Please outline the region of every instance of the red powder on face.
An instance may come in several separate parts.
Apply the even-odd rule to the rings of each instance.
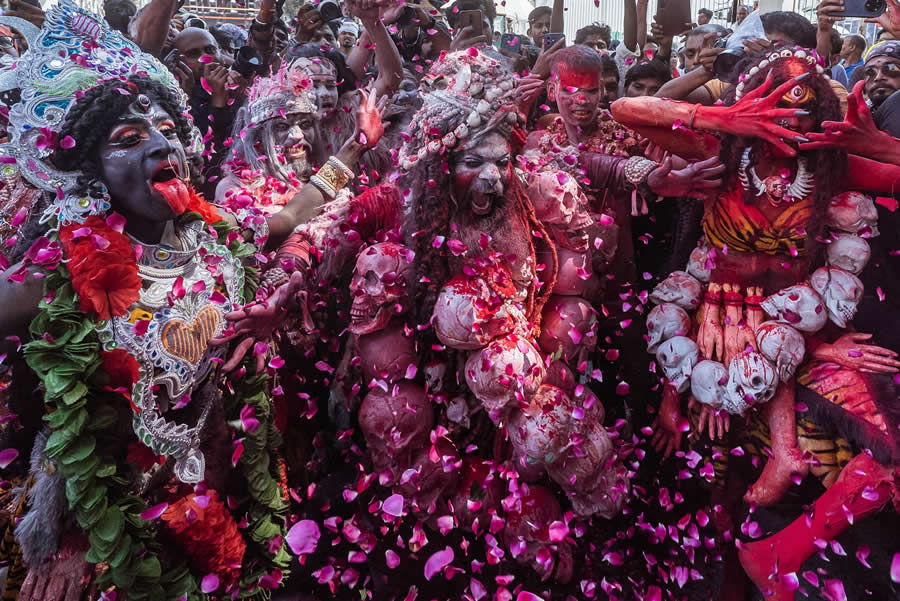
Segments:
[[[592,90],[600,88],[601,77],[599,71],[590,71],[580,70],[565,64],[561,63],[558,67],[559,85],[564,88],[573,88],[585,90]]]
[[[168,181],[152,183],[152,187],[165,199],[176,215],[181,215],[187,210],[190,200],[190,196],[186,184],[180,179],[174,178]]]

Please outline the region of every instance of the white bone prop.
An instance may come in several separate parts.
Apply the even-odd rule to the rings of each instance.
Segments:
[[[699,349],[694,341],[684,336],[676,336],[662,343],[657,350],[656,357],[668,381],[680,392],[684,392],[689,387],[691,373],[698,360],[699,354]]]
[[[792,379],[797,368],[805,356],[805,341],[803,335],[798,331],[785,323],[773,321],[768,321],[761,324],[756,331],[756,338],[759,351],[764,357],[774,364],[780,380],[786,384]]]
[[[703,287],[699,280],[683,271],[675,271],[669,275],[667,279],[658,284],[650,295],[650,299],[657,304],[668,302],[675,304],[687,311],[694,311],[701,305],[703,291]]]
[[[871,248],[866,240],[854,234],[840,233],[827,245],[826,253],[829,265],[843,269],[848,272],[858,276],[864,269],[871,257]]]
[[[841,328],[846,328],[855,316],[864,290],[863,284],[855,275],[835,267],[823,267],[816,270],[810,279],[810,284],[824,299],[829,317],[834,324]]]
[[[824,327],[828,319],[828,312],[823,299],[809,284],[801,283],[782,290],[764,300],[761,305],[764,311],[778,321],[786,323],[798,330],[808,333],[815,333]]]
[[[760,354],[754,351],[744,353],[733,359],[729,367],[729,376],[722,408],[731,414],[742,415],[751,407],[766,403],[774,396],[778,383],[778,377],[774,365]]]
[[[652,309],[647,318],[648,341],[647,352],[656,353],[660,344],[675,336],[685,336],[689,334],[691,325],[690,318],[686,311],[673,303],[662,303]]]
[[[726,391],[725,386],[728,379],[728,369],[720,362],[709,360],[705,360],[698,363],[694,368],[691,375],[691,393],[698,402],[708,405],[716,409],[721,409]]]

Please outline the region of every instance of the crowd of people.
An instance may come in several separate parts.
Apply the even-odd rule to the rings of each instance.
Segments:
[[[814,23],[798,13],[737,7],[732,24],[718,26],[707,8],[677,30],[648,16],[648,0],[624,0],[624,39],[613,41],[609,25],[585,23],[569,41],[563,0],[530,12],[527,32],[501,34],[493,0],[455,0],[438,7],[418,0],[308,0],[292,15],[278,0],[260,0],[251,23],[212,23],[173,0],[106,0],[102,16],[63,0],[43,10],[34,0],[11,0],[0,21],[0,584],[4,598],[26,601],[264,599],[474,600],[765,601],[895,599],[900,595],[900,471],[900,263],[900,155],[900,1],[887,0],[874,41],[837,31],[844,0],[821,0]]]

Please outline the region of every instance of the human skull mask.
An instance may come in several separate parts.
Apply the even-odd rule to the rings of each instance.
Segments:
[[[384,379],[388,382],[392,383],[404,378],[410,365],[416,366],[420,356],[416,351],[413,338],[407,335],[402,324],[392,323],[383,329],[369,334],[359,336],[357,342],[361,368],[367,383],[375,379]]]
[[[711,271],[714,266],[711,257],[711,251],[709,247],[705,245],[699,246],[691,252],[687,269],[687,273],[696,278],[699,282],[708,283],[711,277]]]
[[[691,325],[690,318],[684,309],[672,303],[662,303],[651,310],[647,318],[648,342],[647,349],[649,353],[655,353],[661,343],[675,336],[685,336],[689,333]]]
[[[828,315],[822,297],[808,284],[802,283],[784,289],[764,300],[761,304],[764,311],[778,321],[786,323],[803,332],[812,333],[819,331],[827,323]]]
[[[408,287],[413,278],[412,251],[403,245],[392,242],[385,242],[370,246],[361,251],[358,255],[354,274],[350,284],[350,290],[353,298],[351,310],[351,323],[349,329],[354,335],[369,334],[385,327],[393,315],[405,312],[409,307]]]
[[[541,355],[527,339],[514,335],[510,335],[493,342],[483,350],[471,354],[466,362],[465,378],[469,388],[490,413],[498,411],[515,402],[527,402],[541,384],[545,371]]]
[[[588,204],[583,192],[575,179],[567,173],[560,171],[542,171],[535,175],[528,187],[527,192],[535,209],[535,216],[549,228],[558,245],[575,252],[585,252],[588,248],[588,238],[585,229],[594,222],[585,208]]]
[[[740,355],[732,360],[728,370],[729,376],[723,406],[729,413],[742,414],[751,406],[768,402],[774,396],[778,383],[778,376],[772,363],[754,350]]]
[[[699,349],[694,341],[684,336],[676,336],[664,342],[660,345],[656,353],[656,358],[663,370],[666,379],[680,392],[684,392],[688,388],[692,371],[698,360]]]
[[[468,278],[460,276],[452,279],[442,288],[435,304],[433,325],[438,339],[448,347],[459,350],[473,350],[485,347],[490,341],[511,331],[514,325],[512,320],[508,315],[503,299],[492,291],[486,282],[480,278]]]
[[[597,346],[597,330],[598,322],[596,313],[591,304],[582,298],[575,296],[553,296],[542,311],[542,327],[539,343],[542,350],[549,355],[560,353],[561,358],[567,362],[574,361],[581,349],[592,350]]]
[[[877,223],[878,217],[877,210],[871,197],[856,191],[851,191],[835,196],[831,201],[826,216],[826,222],[829,227],[844,232],[870,237],[874,237],[879,235]]]
[[[710,360],[705,360],[698,363],[694,368],[691,375],[691,393],[698,402],[708,405],[716,409],[720,409],[725,393],[725,385],[728,379],[728,369],[721,363]]]
[[[828,314],[832,322],[840,328],[846,328],[856,314],[864,289],[862,282],[854,275],[841,269],[833,267],[829,268],[823,267],[814,272],[810,280],[811,285],[824,299]]]
[[[673,303],[687,311],[692,311],[697,309],[701,303],[703,288],[700,282],[694,277],[683,271],[675,271],[669,275],[667,279],[657,285],[650,295],[650,299],[656,303]]]
[[[828,263],[832,266],[837,267],[858,276],[865,267],[871,256],[871,249],[868,243],[861,237],[851,234],[844,233],[836,237],[827,247],[827,253]]]
[[[360,428],[365,438],[368,452],[378,472],[389,470],[396,476],[404,470],[411,467],[413,458],[420,448],[427,443],[434,419],[431,403],[424,390],[416,384],[408,381],[402,381],[389,387],[387,392],[379,387],[373,388],[365,397],[359,409],[358,418]]]
[[[757,328],[756,335],[757,344],[760,354],[770,361],[775,364],[778,375],[782,382],[787,383],[791,380],[798,366],[805,356],[805,341],[803,335],[789,325],[773,321],[768,321],[763,323]]]

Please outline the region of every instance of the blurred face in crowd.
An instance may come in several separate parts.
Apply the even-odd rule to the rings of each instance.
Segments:
[[[712,47],[714,40],[709,40],[705,46],[704,43],[705,35],[696,35],[687,37],[683,53],[685,64],[685,72],[691,71],[698,66],[698,59],[701,50]]]
[[[610,102],[607,89],[599,71],[578,70],[560,62],[548,86],[549,97],[557,102],[561,118],[567,125],[584,130],[592,130],[596,125],[598,115],[603,105]]]
[[[335,67],[328,59],[315,59],[312,63],[304,69],[312,81],[318,109],[326,118],[332,116],[337,109],[339,102],[339,94],[337,80],[337,72]]]
[[[707,13],[701,12],[698,15],[698,19],[697,21],[698,25],[704,25],[709,23],[710,21],[710,17]]]
[[[536,19],[530,24],[529,33],[530,36],[536,45],[540,47],[542,44],[543,36],[550,32],[551,18],[551,14],[546,14]]]
[[[181,53],[182,59],[191,69],[194,74],[202,73],[208,63],[215,62],[220,62],[218,45],[214,38],[207,30],[198,28],[186,28],[175,37],[175,47]]]
[[[629,98],[648,96],[654,96],[664,83],[655,78],[642,78],[640,79],[636,79],[629,84],[625,91],[625,96]]]
[[[744,19],[748,16],[749,12],[746,6],[740,6],[737,10],[736,24],[742,23]]]
[[[355,45],[357,41],[356,37],[353,33],[349,32],[341,32],[338,36],[338,42],[342,50],[347,50],[352,49]]]
[[[900,88],[900,60],[887,56],[878,56],[866,62],[864,71],[865,83],[865,93],[875,106],[879,105],[891,95]]]
[[[587,36],[582,44],[583,45],[591,48],[598,52],[602,52],[608,50],[606,42],[600,34],[593,34]]]
[[[338,42],[331,27],[326,24],[322,24],[319,28],[312,33],[310,38],[310,42],[324,46],[329,46],[335,49],[338,49]]]

